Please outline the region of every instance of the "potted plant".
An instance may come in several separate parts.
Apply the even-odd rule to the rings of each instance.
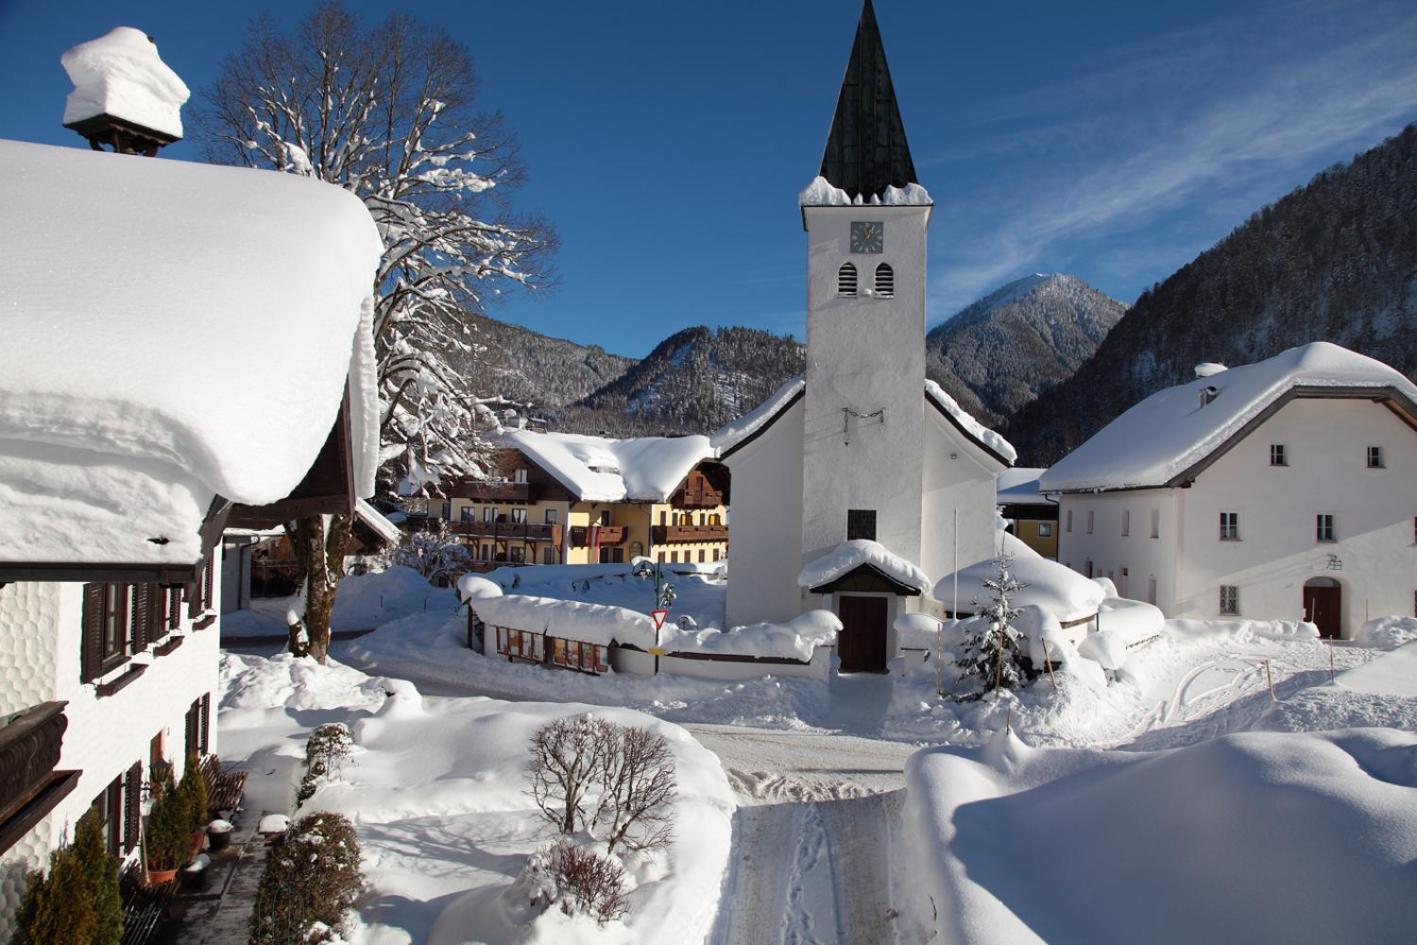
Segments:
[[[205,781],[202,775],[197,754],[193,752],[188,754],[182,779],[177,787],[177,796],[186,809],[188,829],[191,840],[191,855],[195,856],[200,853],[206,838],[205,828],[207,821],[207,798]]]
[[[174,881],[177,870],[190,858],[190,802],[173,787],[170,769],[158,772],[160,780],[153,783],[153,802],[143,840],[143,852],[149,885],[159,885]]]

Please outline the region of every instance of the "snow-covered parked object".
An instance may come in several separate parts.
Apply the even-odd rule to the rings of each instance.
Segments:
[[[120,25],[101,37],[76,45],[62,54],[61,63],[74,86],[66,101],[62,123],[67,127],[79,125],[90,119],[107,116],[153,131],[174,140],[183,137],[180,109],[190,96],[189,89],[176,73],[161,60],[155,42],[141,30]]]
[[[1001,459],[1005,465],[1011,465],[1017,458],[1017,450],[1001,435],[985,427],[963,408],[933,380],[927,380],[924,386],[926,394],[933,402],[972,437]]]
[[[865,539],[855,539],[843,542],[806,564],[799,573],[798,584],[802,588],[813,589],[829,584],[862,567],[871,569],[898,584],[922,593],[928,592],[930,585],[928,576],[915,564],[891,552],[878,542]]]
[[[709,439],[702,435],[616,439],[577,434],[532,432],[527,430],[505,430],[488,436],[493,445],[518,449],[549,473],[578,499],[593,502],[666,502],[694,467],[714,454]]]
[[[1392,945],[1409,941],[1417,907],[1411,891],[1410,865],[1417,857],[1417,772],[1396,760],[1417,751],[1417,734],[1376,728],[1311,734],[1246,733],[1207,740],[1194,746],[1158,752],[1031,749],[1009,735],[982,749],[938,748],[916,753],[906,765],[907,792],[895,872],[910,881],[896,885],[897,929],[912,929],[912,940],[995,945],[1053,942],[1145,942],[1157,945],[1191,945],[1198,942],[1357,942]],[[1204,851],[1205,855],[1166,855],[1166,851]],[[1106,908],[1098,906],[1098,890],[1106,890]]]
[[[204,551],[199,531],[216,498],[259,507],[288,497],[310,470],[336,423],[347,386],[351,393],[349,440],[357,494],[372,493],[378,421],[369,323],[373,274],[383,246],[364,204],[341,188],[294,176],[173,161],[123,160],[88,151],[0,141],[0,192],[9,225],[0,230],[0,338],[0,561],[193,563]],[[54,259],[83,278],[54,278]],[[241,384],[215,383],[216,378],[238,376]]]
[[[1104,591],[1097,583],[1057,562],[1044,558],[1012,534],[1001,533],[1002,551],[1012,556],[1011,573],[1024,587],[1010,597],[1018,607],[1035,605],[1053,616],[1065,627],[1082,625],[1094,618],[1104,599]],[[984,582],[995,576],[994,559],[980,561],[960,569],[958,582],[959,608],[961,613],[975,613],[989,597]],[[947,574],[934,585],[933,596],[947,608],[951,606],[955,585],[954,574]]]
[[[1392,649],[1417,641],[1417,618],[1402,616],[1385,616],[1372,619],[1364,623],[1354,638],[1355,643],[1361,646]]]
[[[1376,399],[1398,398],[1417,411],[1417,388],[1402,373],[1376,360],[1328,342],[1315,342],[1286,350],[1270,358],[1161,390],[1135,405],[1045,472],[1040,481],[1043,492],[1093,491],[1178,485],[1197,474],[1198,468],[1220,450],[1224,449],[1245,426],[1287,398],[1357,391],[1366,392]]]

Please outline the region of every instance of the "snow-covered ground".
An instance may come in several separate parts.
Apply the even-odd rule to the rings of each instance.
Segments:
[[[227,654],[223,660],[222,742],[224,755],[253,771],[246,809],[288,810],[300,774],[304,743],[314,725],[337,720],[351,725],[357,749],[336,780],[320,789],[300,810],[336,810],[354,819],[363,850],[367,886],[351,938],[354,945],[460,945],[464,943],[701,942],[714,921],[729,853],[734,798],[718,760],[681,728],[631,711],[599,709],[572,703],[507,703],[489,699],[424,697],[407,681],[373,678],[337,663],[323,668],[308,660]],[[676,762],[675,840],[666,853],[626,858],[633,883],[629,916],[602,929],[586,917],[569,918],[554,909],[527,920],[526,902],[512,884],[528,856],[553,838],[527,793],[528,738],[536,728],[555,718],[590,711],[619,723],[653,728],[669,740]]]

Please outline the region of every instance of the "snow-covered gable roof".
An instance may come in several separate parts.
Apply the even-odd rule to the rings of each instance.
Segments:
[[[600,502],[637,501],[663,502],[668,500],[697,464],[714,456],[709,439],[702,435],[621,439],[562,433],[541,433],[524,430],[505,430],[488,437],[496,445],[517,449],[542,468],[581,500]]]
[[[1000,472],[996,479],[997,502],[1000,506],[1013,505],[1032,505],[1049,506],[1055,504],[1039,493],[1039,479],[1046,469],[1042,468],[1014,467]]]
[[[176,138],[184,134],[179,110],[190,96],[190,91],[177,74],[160,59],[155,43],[142,31],[131,27],[117,27],[103,36],[72,47],[61,56],[61,63],[75,87],[66,100],[63,122],[66,126],[106,114]]]
[[[873,568],[900,584],[927,593],[930,587],[929,577],[917,565],[893,553],[878,542],[864,539],[853,539],[841,543],[805,565],[799,574],[798,585],[804,588],[813,588],[830,583],[863,566]]]
[[[985,427],[966,411],[934,381],[926,380],[925,391],[927,398],[945,414],[961,430],[1005,466],[1011,466],[1017,459],[1017,451],[1003,436]]]
[[[1405,410],[1417,416],[1417,387],[1399,372],[1381,362],[1328,342],[1316,342],[1288,349],[1264,361],[1215,373],[1160,391],[1139,402],[1053,466],[1039,480],[1042,491],[1095,491],[1177,485],[1199,473],[1199,467],[1220,454],[1253,422],[1259,422],[1291,396],[1395,396],[1406,401]],[[1202,392],[1214,387],[1213,396],[1202,404]]]
[[[260,506],[283,499],[302,481],[328,437],[350,382],[357,492],[370,494],[377,460],[377,395],[370,326],[372,282],[383,244],[363,203],[338,187],[292,175],[0,141],[0,203],[7,209],[0,233],[0,523],[0,562],[125,562],[192,563],[202,555],[198,532],[215,497]]]
[[[1027,586],[1010,596],[1011,604],[1019,607],[1035,605],[1065,624],[1095,616],[1106,595],[1100,585],[1062,564],[1044,557],[1010,533],[1001,533],[1002,551],[1012,556],[1010,571],[1013,577]],[[992,600],[992,592],[984,586],[984,582],[996,578],[997,570],[994,559],[985,559],[959,570],[958,585],[959,610],[963,613],[975,612]],[[955,576],[952,571],[937,581],[931,595],[948,609],[954,600]]]

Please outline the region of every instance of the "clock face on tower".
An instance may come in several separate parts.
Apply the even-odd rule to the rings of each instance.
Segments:
[[[852,222],[850,233],[850,252],[855,253],[865,253],[878,254],[883,252],[883,234],[884,224],[880,222]]]

